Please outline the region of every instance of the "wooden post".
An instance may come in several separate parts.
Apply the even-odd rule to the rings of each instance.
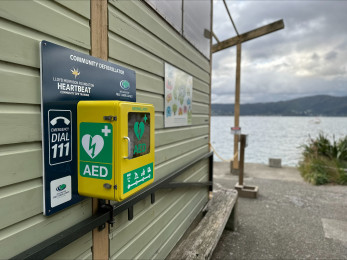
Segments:
[[[234,113],[234,127],[239,127],[240,104],[240,89],[241,69],[241,43],[237,44],[237,54],[236,75],[235,96]],[[234,151],[233,166],[233,170],[235,170],[239,169],[238,150],[239,135],[234,135]]]
[[[246,142],[247,135],[240,135],[240,157],[239,176],[239,180],[237,184],[236,183],[235,188],[238,192],[238,196],[240,197],[253,198],[257,198],[258,190],[259,190],[258,186],[245,185],[244,182],[244,162]]]
[[[108,11],[107,0],[91,0],[91,55],[108,61]]]
[[[91,0],[91,19],[90,23],[91,27],[91,55],[108,61],[108,5],[107,0]],[[99,232],[98,228],[94,229],[92,233],[93,245],[92,251],[93,255],[93,259],[109,259],[109,226],[106,222],[105,228]],[[92,211],[94,215],[97,212],[98,208],[98,199],[94,198],[92,202]]]

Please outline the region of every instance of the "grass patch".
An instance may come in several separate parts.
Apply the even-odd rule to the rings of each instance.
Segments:
[[[315,185],[320,185],[328,183],[333,183],[345,185],[347,184],[347,173],[345,170],[347,167],[347,136],[340,140],[331,142],[329,140],[322,132],[316,139],[310,138],[308,144],[304,144],[303,159],[299,164],[298,168],[304,180]]]

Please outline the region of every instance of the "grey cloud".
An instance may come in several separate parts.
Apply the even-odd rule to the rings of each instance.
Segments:
[[[331,51],[325,55],[325,59],[329,61],[331,60],[335,60],[337,56],[337,52],[335,51]]]
[[[314,61],[318,61],[320,58],[318,54],[317,53],[313,53],[311,57],[312,60]]]
[[[245,1],[227,1],[234,20],[240,33],[248,31],[282,18],[284,19],[285,29],[242,44],[241,97],[241,102],[263,102],[285,100],[295,97],[322,94],[347,95],[347,70],[346,66],[347,54],[347,35],[345,25],[347,21],[347,1]],[[213,55],[213,73],[212,90],[214,94],[211,102],[233,102],[233,89],[235,85],[235,75],[236,51],[234,47]],[[214,31],[221,40],[236,36],[224,8],[223,1],[217,1],[214,7]]]

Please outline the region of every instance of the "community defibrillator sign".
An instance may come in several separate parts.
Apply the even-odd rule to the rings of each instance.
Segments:
[[[77,173],[78,168],[77,155],[78,146],[77,131],[77,105],[80,100],[118,100],[136,102],[136,76],[134,71],[118,65],[43,40],[40,45],[41,71],[41,107],[43,158],[43,189],[44,193],[43,200],[43,211],[45,215],[50,215],[78,202],[83,198],[78,194]],[[112,173],[111,163],[112,157],[112,145],[114,145],[112,125],[105,122],[101,124],[90,124],[80,125],[84,137],[81,146],[85,153],[82,157],[85,174],[93,178],[108,179]],[[105,135],[99,131],[106,129]]]

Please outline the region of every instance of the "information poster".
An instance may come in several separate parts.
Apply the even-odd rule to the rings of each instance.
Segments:
[[[165,62],[165,127],[175,127],[188,125],[192,125],[192,100],[193,80],[192,76],[173,66]]]
[[[134,71],[112,63],[42,40],[40,47],[41,61],[41,96],[42,100],[41,113],[42,117],[43,161],[43,213],[48,216],[81,201],[82,197],[78,195],[77,166],[77,103],[81,100],[119,100],[136,102],[136,76]],[[82,144],[86,145],[90,139],[86,138]]]

